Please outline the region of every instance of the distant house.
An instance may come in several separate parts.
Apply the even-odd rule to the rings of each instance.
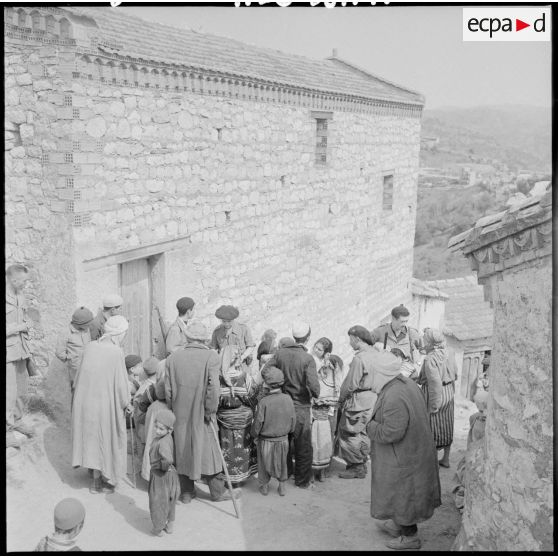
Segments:
[[[431,150],[438,145],[440,141],[438,137],[430,137],[424,136],[422,137],[421,138],[421,148],[428,150]]]
[[[421,332],[424,328],[428,327],[441,330],[443,325],[446,301],[450,298],[445,292],[432,285],[432,281],[423,281],[413,277],[409,283],[409,289],[412,295],[410,324]]]
[[[475,275],[466,277],[429,281],[425,282],[426,287],[443,292],[446,296],[442,330],[446,338],[448,347],[455,357],[458,367],[459,378],[456,389],[459,395],[466,398],[471,398],[474,393],[474,387],[482,368],[482,362],[486,351],[491,350],[493,329],[493,311],[489,303],[484,300],[483,286],[478,285]]]

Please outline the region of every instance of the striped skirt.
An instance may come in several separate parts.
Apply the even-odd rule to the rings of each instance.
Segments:
[[[430,414],[430,424],[436,446],[438,449],[452,444],[453,440],[454,424],[454,402],[455,386],[453,382],[442,386],[442,398],[439,411],[435,414]],[[427,385],[425,384],[422,389],[426,399],[427,408],[429,406]]]
[[[219,428],[219,436],[221,448],[225,459],[231,480],[236,483],[244,481],[257,471],[257,451],[251,435],[251,429],[253,414],[250,407],[243,405],[237,408],[231,409],[222,408],[218,410],[217,417]]]

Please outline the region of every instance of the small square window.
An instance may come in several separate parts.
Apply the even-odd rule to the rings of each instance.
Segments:
[[[72,200],[68,200],[66,206],[66,211],[70,213],[73,213],[74,211],[74,201]]]
[[[43,165],[45,165],[49,163],[49,154],[47,153],[43,153],[41,157],[41,161]]]
[[[82,191],[80,190],[74,190],[74,200],[81,200],[82,198]]]
[[[96,148],[97,152],[102,152],[104,147],[104,146],[102,141],[98,140],[96,143]]]
[[[65,180],[66,188],[74,188],[74,178],[72,177],[67,177]]]
[[[75,139],[72,143],[72,150],[75,151],[79,151],[80,149],[80,142],[76,140]]]
[[[73,163],[73,153],[65,153],[64,157],[65,163]]]
[[[64,98],[64,106],[72,106],[73,102],[73,100],[72,95],[65,95]]]
[[[79,108],[73,108],[72,115],[74,119],[76,119],[80,118],[80,112]]]

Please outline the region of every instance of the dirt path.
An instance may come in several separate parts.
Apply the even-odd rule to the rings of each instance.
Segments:
[[[138,486],[135,490],[130,482],[122,481],[114,495],[93,495],[89,493],[87,471],[70,467],[70,434],[67,426],[56,426],[42,415],[31,415],[39,433],[35,442],[26,444],[21,450],[8,450],[7,455],[7,551],[31,551],[43,535],[52,533],[52,508],[62,498],[71,496],[79,498],[85,505],[87,513],[84,529],[79,537],[79,546],[85,551],[132,551],[225,550],[369,551],[388,552],[384,544],[390,537],[378,529],[369,515],[370,479],[342,480],[336,474],[344,466],[335,460],[331,477],[311,490],[296,489],[291,479],[285,498],[278,497],[273,483],[268,497],[261,496],[257,490],[257,480],[253,477],[244,486],[240,505],[242,520],[236,520],[231,502],[216,503],[200,498],[187,505],[177,505],[175,534],[157,538],[150,535],[151,524],[148,507],[147,483],[138,477]],[[454,448],[451,458],[452,468],[440,470],[443,504],[429,521],[419,525],[419,533],[423,542],[422,551],[449,551],[459,529],[460,515],[453,504],[451,492],[455,467],[464,450],[471,404],[457,404]],[[197,491],[207,493],[207,487],[201,484]]]

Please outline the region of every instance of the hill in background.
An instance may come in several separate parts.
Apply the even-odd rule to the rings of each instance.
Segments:
[[[438,137],[440,141],[437,151],[421,151],[421,166],[430,167],[447,166],[445,158],[450,165],[456,162],[468,162],[470,156],[491,160],[496,160],[508,166],[510,170],[530,169],[550,172],[551,164],[551,113],[550,108],[513,105],[507,106],[491,106],[467,108],[449,108],[424,110],[421,135]],[[447,157],[439,156],[446,153]]]
[[[414,258],[414,276],[420,279],[436,279],[463,276],[471,273],[469,262],[460,254],[451,253],[446,249],[449,238],[473,226],[479,218],[507,209],[508,198],[519,190],[526,195],[537,180],[550,179],[551,165],[551,109],[523,106],[425,109],[422,125],[422,137],[438,138],[437,143],[421,142],[420,168],[440,169],[446,175],[460,175],[462,165],[487,164],[488,173],[472,182],[448,183],[443,177],[432,187],[427,187],[428,180],[419,180]],[[518,177],[526,169],[533,171],[529,177]]]

